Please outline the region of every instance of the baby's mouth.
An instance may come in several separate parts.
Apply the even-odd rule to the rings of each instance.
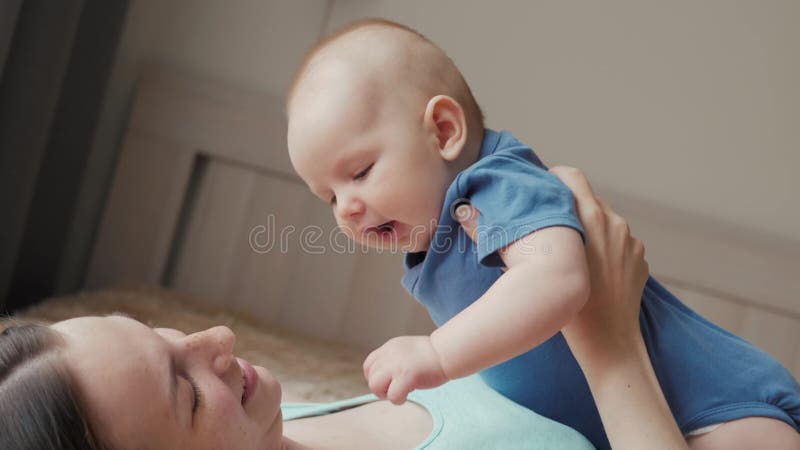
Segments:
[[[380,231],[391,231],[394,229],[394,225],[395,225],[394,221],[388,221],[378,226],[377,229]]]
[[[366,233],[370,233],[374,232],[380,235],[386,235],[390,234],[394,231],[396,223],[394,220],[391,220],[376,226],[370,227],[366,229]]]

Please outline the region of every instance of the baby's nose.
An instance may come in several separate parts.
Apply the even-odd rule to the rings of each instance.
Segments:
[[[352,196],[345,196],[337,199],[336,212],[340,219],[345,223],[351,221],[356,217],[364,213],[365,207],[364,203],[360,200]]]

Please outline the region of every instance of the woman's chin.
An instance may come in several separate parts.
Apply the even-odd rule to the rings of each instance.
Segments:
[[[259,378],[259,387],[263,389],[261,397],[265,400],[274,400],[279,406],[281,401],[282,393],[282,389],[278,380],[265,368],[261,366],[253,366]]]
[[[261,447],[273,448],[281,442],[283,434],[283,420],[281,408],[282,389],[280,384],[276,378],[265,368],[261,366],[252,366],[258,376],[258,387],[259,391],[252,400],[262,404],[254,405],[258,411],[258,420],[262,429],[264,434],[263,438],[267,445],[262,445]]]

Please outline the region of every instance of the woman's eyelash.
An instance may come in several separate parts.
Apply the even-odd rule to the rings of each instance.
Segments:
[[[193,392],[192,414],[193,416],[202,403],[202,394],[197,385],[196,381],[191,377],[187,375],[187,379],[190,385]]]
[[[374,163],[368,166],[360,172],[358,173],[354,176],[354,179],[358,179],[362,178],[367,175],[367,174],[372,167],[373,167]]]

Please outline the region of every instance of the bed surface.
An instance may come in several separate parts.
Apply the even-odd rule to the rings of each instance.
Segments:
[[[284,401],[330,401],[367,393],[368,389],[362,375],[361,365],[366,352],[343,345],[325,342],[266,324],[245,315],[220,309],[206,309],[196,306],[189,296],[169,290],[107,290],[67,297],[51,298],[17,315],[17,318],[53,322],[79,316],[108,314],[114,312],[122,312],[150,326],[174,328],[188,333],[219,325],[225,325],[231,328],[237,336],[234,353],[252,363],[266,367],[282,384]]]

